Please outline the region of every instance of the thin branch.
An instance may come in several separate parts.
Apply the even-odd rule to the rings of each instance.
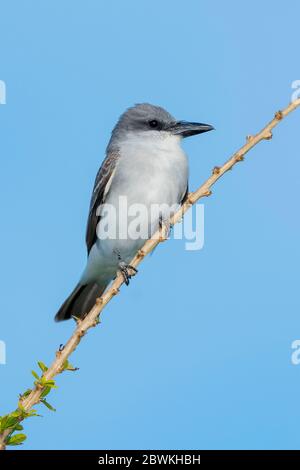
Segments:
[[[195,191],[189,194],[185,202],[178,211],[174,214],[169,223],[171,226],[179,222],[190,207],[196,203],[201,198],[206,197],[211,195],[211,188],[216,182],[220,178],[237,163],[242,161],[246,153],[261,141],[272,139],[272,130],[290,113],[300,106],[300,99],[297,99],[288,105],[285,109],[277,112],[272,120],[259,132],[255,135],[247,137],[247,142],[236,152],[220,167],[214,167],[211,176]],[[118,274],[111,286],[96,302],[96,303],[84,319],[78,319],[75,330],[65,346],[57,351],[55,359],[51,365],[43,374],[41,378],[43,382],[50,381],[66,368],[65,364],[70,356],[76,349],[82,338],[91,327],[95,327],[99,322],[99,316],[105,307],[115,295],[119,294],[119,290],[124,281],[122,275]],[[167,226],[164,226],[161,230],[157,231],[144,245],[139,251],[130,263],[132,266],[137,267],[148,254],[161,242],[167,239]],[[46,387],[37,382],[35,386],[27,396],[22,396],[19,402],[19,407],[26,413],[30,412],[35,405],[41,402],[42,394]],[[14,429],[12,427],[0,433],[0,450],[5,449],[7,439]],[[18,421],[20,422],[27,416],[21,416]]]

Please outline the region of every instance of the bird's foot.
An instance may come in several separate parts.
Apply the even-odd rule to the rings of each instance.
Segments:
[[[127,264],[123,261],[120,261],[119,264],[119,269],[123,277],[124,281],[126,285],[129,285],[129,281],[131,277],[135,275],[138,271],[135,267],[129,264]]]
[[[120,253],[119,250],[115,250],[114,252],[117,256],[119,262],[118,267],[123,277],[124,281],[126,285],[129,285],[129,281],[131,277],[135,275],[138,271],[135,267],[123,261]]]

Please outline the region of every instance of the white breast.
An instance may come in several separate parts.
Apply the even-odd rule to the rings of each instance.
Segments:
[[[120,196],[126,197],[128,208],[140,204],[147,207],[148,216],[151,211],[151,206],[164,204],[170,206],[180,203],[187,189],[188,173],[188,164],[186,156],[180,146],[180,137],[171,136],[166,133],[148,131],[139,135],[129,135],[120,146],[120,156],[108,189],[105,203],[111,205],[116,209],[117,219],[124,210],[120,205]],[[144,244],[145,239],[122,238],[117,236],[116,239],[97,240],[97,244],[91,253],[87,273],[88,277],[96,277],[96,272],[103,273],[104,265],[110,273],[116,269],[118,262],[115,252],[118,251],[124,261],[129,262],[137,251]],[[140,221],[142,225],[146,227],[150,236],[158,229],[159,217],[150,219],[143,217]],[[124,217],[117,227],[118,234],[123,232]],[[132,218],[126,217],[127,229]]]
[[[180,202],[186,190],[188,177],[188,164],[186,156],[180,145],[180,137],[171,135],[163,132],[154,132],[149,131],[138,134],[129,135],[120,148],[120,158],[112,184],[110,197],[114,197],[117,193],[128,196],[128,203],[137,203],[150,204],[157,203],[161,204],[165,203],[171,205]]]

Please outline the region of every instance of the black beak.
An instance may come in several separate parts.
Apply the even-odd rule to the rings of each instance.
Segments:
[[[214,128],[214,127],[210,125],[202,123],[191,122],[183,121],[178,121],[170,126],[169,129],[174,135],[179,135],[183,137],[183,138],[210,131],[215,129]]]

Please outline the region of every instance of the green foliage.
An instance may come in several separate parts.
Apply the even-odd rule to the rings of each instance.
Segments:
[[[27,389],[24,393],[20,395],[20,399],[22,399],[28,397],[29,395],[32,391],[31,389]]]
[[[19,405],[17,409],[11,413],[4,416],[0,417],[0,436],[4,431],[6,436],[6,445],[13,446],[20,445],[26,440],[26,435],[22,433],[14,433],[17,431],[22,431],[23,427],[20,422],[30,417],[36,416],[40,416],[35,409],[31,409],[27,412],[23,405],[25,399],[26,400],[33,391],[33,389],[28,389],[23,393],[19,395]],[[44,375],[48,370],[48,368],[42,361],[38,361],[37,364],[42,373],[41,377],[36,371],[32,370],[31,373],[35,380],[34,383],[35,387],[39,387],[41,389],[40,402],[42,404],[51,411],[56,411],[56,409],[47,401],[45,397],[48,396],[52,389],[58,388],[54,380],[46,379]],[[61,372],[66,370],[73,371],[78,370],[68,362],[70,361],[65,361],[62,368]]]
[[[0,433],[9,431],[8,436],[6,442],[7,445],[20,445],[26,439],[26,435],[21,433],[11,436],[15,431],[19,431],[23,430],[23,426],[19,423],[23,418],[23,411],[19,408],[11,413],[0,418]]]
[[[19,424],[15,426],[15,430],[16,430],[20,431],[24,429],[22,425],[20,424]]]
[[[42,392],[41,394],[41,398],[43,398],[47,396],[50,392],[51,391],[51,387],[50,386],[46,386]]]
[[[5,415],[4,417],[1,417],[0,426],[0,431],[2,432],[7,429],[12,428],[18,424],[19,422],[19,417],[17,416],[13,416],[13,413],[9,415]]]
[[[44,399],[39,400],[42,402],[40,403],[43,403],[48,409],[52,411],[56,411],[56,409],[49,403]]]
[[[21,433],[17,434],[16,434],[8,438],[7,443],[7,445],[13,446],[22,444],[26,439],[28,437],[24,434]]]
[[[38,380],[39,380],[39,376],[33,369],[31,372],[34,378]]]
[[[38,361],[38,365],[42,371],[42,372],[46,372],[48,369],[48,368],[42,361]]]
[[[54,380],[47,380],[42,377],[39,383],[44,387],[54,388],[56,389],[57,387]]]
[[[75,371],[79,369],[78,368],[73,366],[67,359],[63,365],[63,371],[67,370],[71,371]]]

